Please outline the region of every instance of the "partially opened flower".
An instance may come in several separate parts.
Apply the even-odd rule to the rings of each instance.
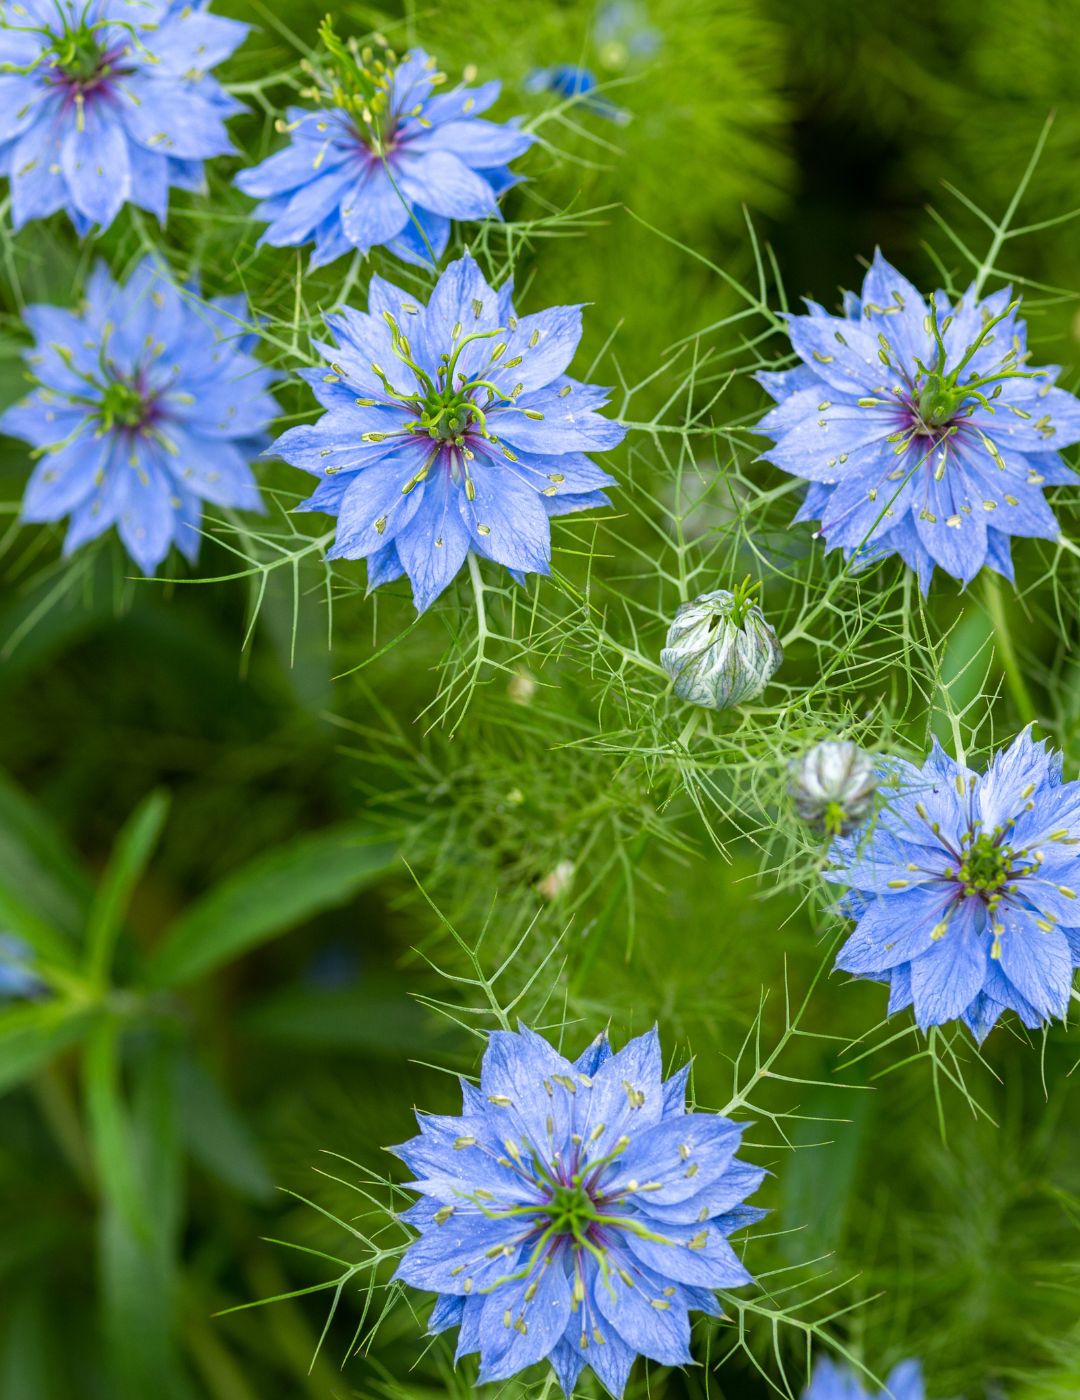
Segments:
[[[356,249],[364,253],[382,244],[407,262],[431,265],[447,247],[451,221],[499,217],[498,196],[517,182],[508,165],[531,146],[534,138],[513,123],[499,124],[480,117],[500,95],[498,81],[438,91],[445,80],[433,59],[419,49],[400,57],[385,49],[379,57],[372,49],[341,41],[327,20],[320,31],[328,56],[318,65],[308,65],[314,84],[304,95],[317,104],[316,109],[290,108],[283,126],[292,144],[236,178],[238,188],[261,201],[254,215],[269,222],[261,241],[280,247],[315,243],[310,266],[318,267]]]
[[[518,318],[513,309],[509,284],[494,292],[468,254],[444,271],[426,307],[376,275],[370,281],[368,314],[347,309],[326,319],[339,345],[317,345],[328,367],[301,372],[327,411],[314,425],[290,429],[274,444],[273,453],[320,478],[316,491],[298,508],[334,514],[339,522],[330,558],[367,559],[369,588],[408,575],[418,612],[425,610],[451,582],[471,551],[507,567],[515,575],[549,572],[551,517],[608,502],[603,490],[614,479],[585,454],[617,446],[627,429],[599,415],[608,392],[565,375],[581,335],[581,307],[559,307]]]
[[[90,278],[83,307],[77,313],[44,304],[26,308],[25,319],[37,343],[24,355],[36,388],[0,417],[0,430],[31,443],[37,462],[23,499],[22,519],[35,523],[71,518],[63,549],[66,555],[115,526],[128,553],[144,573],[153,574],[173,542],[190,561],[197,555],[203,502],[243,509],[263,509],[249,463],[267,442],[267,428],[279,409],[268,388],[275,376],[251,354],[256,337],[247,330],[248,309],[243,295],[200,301],[196,291],[181,291],[149,257],[121,287],[100,263]]]
[[[165,221],[170,188],[203,189],[203,161],[234,150],[225,128],[225,119],[244,109],[211,75],[211,70],[232,54],[248,33],[248,25],[209,13],[209,0],[21,0],[0,4],[0,90],[0,172],[10,178],[12,216],[15,228],[64,208],[80,233],[111,224],[124,204],[130,201]]]
[[[735,1158],[743,1128],[723,1116],[685,1111],[686,1069],[664,1082],[658,1036],[654,1029],[615,1053],[601,1036],[575,1061],[567,1060],[538,1035],[523,1029],[491,1034],[478,1088],[464,1082],[461,1116],[419,1116],[420,1135],[394,1150],[418,1178],[409,1185],[422,1197],[403,1217],[420,1233],[402,1258],[396,1278],[439,1295],[429,1322],[432,1333],[458,1327],[457,1356],[480,1352],[480,1382],[503,1380],[536,1362],[548,1360],[568,1396],[585,1366],[618,1398],[638,1354],[668,1365],[689,1364],[689,1311],[721,1313],[713,1290],[747,1284],[751,1277],[726,1237],[765,1214],[743,1204],[765,1175]]]
[[[1062,758],[1026,730],[979,775],[949,756],[936,744],[922,769],[898,760],[889,761],[878,789],[884,802],[871,829],[833,841],[826,878],[850,889],[841,907],[859,922],[837,957],[836,968],[890,984],[889,1013],[912,1005],[920,1028],[962,1019],[980,1042],[1008,1008],[1030,1029],[1067,1014],[1075,968],[1080,963],[1080,782],[1061,782]]]
[[[925,1387],[920,1362],[906,1361],[899,1364],[891,1371],[882,1389],[870,1387],[851,1369],[824,1359],[816,1363],[810,1384],[804,1393],[803,1400],[925,1400]]]
[[[849,293],[843,316],[832,316],[811,302],[809,315],[787,318],[792,345],[802,363],[790,370],[757,376],[778,404],[754,430],[776,439],[764,457],[785,471],[812,483],[796,520],[818,520],[826,545],[863,564],[895,552],[916,572],[925,593],[935,566],[967,584],[984,565],[1012,580],[1011,536],[1056,539],[1061,531],[1044,497],[1043,487],[1080,481],[1059,452],[1080,440],[1080,400],[1054,385],[1058,367],[1031,368],[1024,324],[1007,287],[982,300],[974,285],[953,304],[943,292],[926,299],[878,254],[864,281],[861,298]]]

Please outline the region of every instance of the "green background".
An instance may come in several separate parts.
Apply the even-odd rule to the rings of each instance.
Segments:
[[[521,164],[530,181],[507,200],[508,231],[464,231],[494,276],[514,267],[520,307],[588,301],[580,375],[616,386],[615,409],[642,426],[610,460],[620,482],[611,511],[556,526],[556,579],[520,590],[482,571],[489,634],[477,654],[477,601],[466,579],[415,626],[404,589],[365,602],[361,565],[326,572],[303,542],[326,522],[287,516],[304,485],[280,462],[258,468],[275,510],[259,536],[237,519],[216,523],[197,575],[245,575],[209,585],[135,581],[114,543],[60,563],[58,533],[14,524],[28,465],[23,446],[5,441],[0,759],[0,921],[38,948],[53,992],[0,1013],[0,1390],[13,1400],[466,1396],[475,1370],[422,1338],[428,1300],[385,1290],[389,1261],[350,1272],[314,1365],[336,1278],[404,1239],[385,1214],[401,1171],[383,1149],[412,1135],[411,1107],[451,1110],[454,1072],[472,1072],[494,1012],[524,1015],[575,1051],[608,1023],[617,1042],[657,1021],[673,1066],[692,1053],[697,1102],[719,1109],[754,1071],[754,1043],[732,1071],[748,1030],[776,1063],[749,1086],[751,1156],[774,1172],[759,1198],[772,1210],[746,1256],[767,1285],[743,1332],[702,1324],[694,1334],[700,1366],[683,1374],[637,1365],[631,1394],[747,1400],[802,1387],[810,1324],[820,1325],[879,1377],[904,1355],[925,1358],[932,1398],[993,1393],[1043,1400],[1080,1394],[1080,1141],[1072,1090],[1076,1037],[995,1031],[981,1064],[963,1036],[918,1041],[903,1017],[886,1029],[882,988],[820,980],[793,1032],[793,1016],[840,932],[817,881],[821,845],[795,826],[782,794],[786,758],[841,727],[875,747],[921,752],[932,728],[982,754],[1034,716],[1077,771],[1076,559],[1047,546],[1017,546],[1018,596],[937,582],[926,608],[895,566],[853,582],[790,521],[796,498],[742,429],[765,407],[748,371],[783,358],[777,285],[833,306],[877,246],[918,283],[968,279],[961,243],[981,257],[1001,216],[1053,111],[1057,115],[1015,224],[1044,226],[1003,246],[996,266],[1024,284],[1037,362],[1061,364],[1075,388],[1080,253],[1072,210],[1080,150],[1080,10],[1074,0],[887,5],[877,0],[659,0],[639,8],[658,45],[648,58],[596,43],[592,4],[458,2],[393,13],[341,4],[338,29],[423,44],[455,79],[468,64],[506,83],[496,116],[525,113],[545,139]],[[348,275],[359,306],[368,269],[342,262],[309,279],[295,250],[260,250],[231,173],[278,144],[272,121],[323,12],[314,2],[219,3],[257,28],[221,74],[253,107],[231,127],[245,156],[213,163],[209,196],[175,195],[166,233],[128,210],[101,241],[79,245],[62,218],[4,237],[0,394],[20,394],[21,305],[70,301],[97,255],[122,272],[152,242],[210,292],[243,288],[267,323],[266,355],[288,373]],[[777,690],[739,717],[709,717],[694,736],[651,667],[680,596],[760,575],[767,611],[793,638]],[[533,67],[581,60],[596,69],[627,125],[522,90]],[[296,379],[281,388],[288,422],[311,418],[311,399]],[[509,1396],[552,1393],[541,1369],[500,1389]],[[1053,496],[1066,535],[1079,539],[1073,492]],[[291,1300],[216,1317],[224,1309],[310,1288]]]

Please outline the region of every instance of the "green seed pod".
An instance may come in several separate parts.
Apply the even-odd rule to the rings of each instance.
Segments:
[[[690,703],[719,710],[732,707],[760,694],[783,660],[783,651],[774,631],[744,585],[734,592],[723,589],[704,594],[680,607],[670,627],[660,659],[662,667],[673,680],[676,695]]]

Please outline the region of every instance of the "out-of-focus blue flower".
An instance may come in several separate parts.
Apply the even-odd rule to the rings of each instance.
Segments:
[[[550,517],[607,503],[603,488],[614,480],[584,454],[617,446],[627,429],[596,412],[607,402],[608,392],[565,375],[581,336],[581,307],[559,307],[517,318],[509,283],[494,292],[468,254],[445,269],[426,307],[376,275],[370,281],[368,314],[347,309],[326,319],[339,344],[317,346],[330,368],[300,371],[327,412],[313,425],[289,429],[272,447],[274,454],[320,478],[316,491],[298,509],[328,512],[339,520],[331,558],[367,559],[369,589],[407,574],[417,609],[423,612],[454,579],[470,550],[507,567],[515,575],[549,572]]]
[[[1080,440],[1080,400],[1053,385],[1059,367],[1030,368],[1027,358],[1026,328],[1007,287],[980,301],[972,287],[954,304],[940,291],[928,301],[878,253],[864,281],[861,298],[848,293],[842,318],[808,302],[810,315],[788,317],[790,340],[802,363],[792,370],[757,375],[777,403],[755,430],[776,440],[764,458],[812,484],[795,520],[818,520],[826,544],[863,564],[896,552],[917,574],[924,593],[936,565],[965,584],[985,565],[1012,581],[1010,536],[1056,538],[1061,531],[1043,495],[1044,486],[1078,481],[1058,451]]]
[[[457,1356],[480,1352],[480,1383],[504,1379],[546,1358],[568,1396],[585,1366],[618,1398],[637,1354],[667,1365],[689,1364],[689,1311],[720,1315],[713,1289],[743,1286],[751,1278],[726,1237],[765,1215],[742,1201],[758,1187],[765,1173],[736,1159],[743,1126],[719,1116],[685,1111],[687,1068],[664,1082],[658,1036],[653,1029],[614,1054],[602,1035],[573,1063],[524,1026],[519,1033],[494,1032],[484,1056],[479,1088],[464,1082],[461,1116],[420,1115],[420,1135],[394,1150],[418,1179],[409,1185],[422,1197],[403,1217],[420,1232],[402,1259],[396,1278],[439,1295],[429,1323],[432,1333],[459,1327]]]
[[[896,1366],[887,1379],[881,1391],[868,1389],[851,1370],[824,1359],[816,1364],[810,1384],[804,1394],[803,1400],[925,1400],[925,1387],[920,1363],[916,1361],[905,1361]]]
[[[32,998],[44,992],[44,985],[33,969],[33,952],[21,939],[9,934],[0,934],[0,1001]]]
[[[525,88],[531,93],[550,92],[564,99],[580,99],[579,105],[621,125],[629,122],[631,114],[595,92],[599,82],[589,69],[573,65],[557,65],[533,70],[526,79]]]
[[[650,23],[647,8],[640,0],[610,0],[598,9],[594,26],[594,39],[603,62],[609,68],[621,68],[631,59],[648,59],[659,51],[662,41],[660,32]]]
[[[311,69],[316,82],[304,95],[319,104],[318,110],[289,109],[283,128],[291,135],[291,145],[235,179],[240,190],[261,200],[254,214],[270,223],[260,240],[278,247],[316,242],[310,265],[317,268],[355,249],[365,253],[382,244],[405,261],[425,266],[439,259],[447,246],[451,221],[499,217],[498,196],[517,182],[508,165],[531,146],[534,139],[513,121],[502,125],[480,118],[501,92],[497,81],[439,92],[445,76],[436,71],[436,61],[419,49],[399,60],[390,50],[378,59],[372,51],[341,42],[327,23],[320,32],[330,56],[326,67]]]
[[[30,443],[38,460],[23,499],[22,518],[30,523],[71,519],[63,550],[66,555],[115,525],[129,554],[143,572],[152,575],[173,542],[190,561],[197,557],[203,500],[222,506],[262,511],[261,500],[248,462],[268,442],[267,428],[279,409],[268,388],[275,376],[251,354],[257,338],[244,330],[249,311],[243,295],[201,301],[173,285],[150,257],[139,265],[123,287],[99,264],[88,282],[84,306],[77,313],[44,304],[28,307],[24,317],[37,343],[24,355],[37,388],[0,417],[0,430]]]
[[[979,775],[947,755],[936,743],[923,768],[894,759],[884,766],[879,791],[885,803],[870,830],[833,840],[826,878],[850,888],[841,908],[859,922],[837,957],[836,968],[890,984],[889,1013],[912,1004],[921,1029],[962,1018],[980,1043],[1007,1008],[1032,1029],[1066,1013],[1080,947],[1080,782],[1061,782],[1062,758],[1026,730]]]
[[[243,42],[249,26],[208,12],[207,0],[20,0],[0,5],[0,172],[11,180],[12,215],[15,228],[64,208],[81,235],[95,225],[107,227],[129,200],[165,221],[170,186],[199,191],[204,186],[203,161],[234,150],[224,126],[227,118],[243,109],[209,73]]]

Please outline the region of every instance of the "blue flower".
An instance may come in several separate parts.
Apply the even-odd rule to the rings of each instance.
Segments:
[[[818,520],[826,544],[863,564],[895,552],[916,572],[925,593],[936,565],[966,585],[984,565],[1012,580],[1010,536],[1056,539],[1061,531],[1043,496],[1043,486],[1077,482],[1058,450],[1080,441],[1080,400],[1053,385],[1059,368],[1032,369],[1027,361],[1026,329],[1007,288],[981,300],[972,287],[953,305],[941,291],[927,300],[878,254],[864,281],[861,298],[847,294],[842,318],[809,302],[810,315],[788,317],[790,340],[802,363],[789,371],[757,375],[777,403],[755,430],[776,440],[764,458],[812,484],[795,520]]]
[[[279,409],[267,388],[275,376],[251,354],[256,337],[242,330],[249,312],[243,295],[201,301],[170,283],[148,257],[120,287],[100,263],[90,278],[83,308],[77,313],[46,305],[29,306],[24,316],[37,344],[24,355],[37,388],[0,417],[0,430],[30,443],[38,460],[25,492],[21,518],[32,523],[71,518],[63,550],[66,555],[116,525],[125,548],[144,574],[153,574],[173,542],[190,561],[197,556],[203,500],[222,506],[262,511],[262,504],[248,461],[266,445],[268,425]]]
[[[127,201],[165,220],[170,186],[197,191],[203,188],[203,161],[234,150],[225,129],[225,119],[244,108],[224,91],[208,71],[230,56],[247,35],[248,25],[208,13],[208,0],[23,0],[0,9],[0,88],[0,174],[10,177],[14,227],[65,208],[79,233],[110,225]]]
[[[44,985],[33,969],[33,952],[21,939],[9,934],[0,934],[0,1001],[34,998],[44,992]]]
[[[595,75],[588,69],[573,65],[557,65],[533,70],[526,79],[525,88],[531,93],[550,92],[564,99],[579,99],[579,105],[620,125],[625,125],[630,119],[630,113],[594,92],[598,84]]]
[[[531,146],[534,138],[512,123],[502,124],[480,119],[500,94],[499,82],[437,92],[444,79],[434,60],[418,49],[399,60],[388,50],[382,59],[339,41],[327,23],[320,32],[331,58],[328,65],[315,71],[315,85],[305,94],[319,103],[318,110],[289,109],[284,127],[291,135],[291,145],[235,179],[240,190],[261,200],[254,214],[270,223],[261,241],[280,247],[316,242],[310,266],[319,267],[355,249],[365,253],[383,244],[404,261],[425,266],[438,261],[447,246],[451,221],[499,217],[498,196],[518,181],[507,166]]]
[[[1080,959],[1080,782],[1061,782],[1062,757],[1025,731],[979,775],[947,755],[936,743],[923,768],[893,759],[885,766],[879,792],[886,802],[869,831],[833,840],[826,878],[849,887],[842,909],[859,921],[835,961],[839,970],[890,983],[889,1013],[913,1004],[920,1029],[962,1018],[980,1043],[1007,1008],[1031,1029],[1067,1012],[1075,967]]]
[[[559,307],[517,318],[509,284],[494,292],[468,254],[443,272],[426,308],[377,275],[370,281],[368,314],[347,308],[326,320],[339,345],[316,344],[330,368],[300,371],[327,411],[314,425],[290,429],[275,444],[272,452],[321,479],[314,493],[298,509],[330,513],[339,519],[331,558],[367,559],[369,589],[408,574],[418,612],[424,611],[455,577],[470,550],[505,566],[515,574],[550,571],[550,517],[608,502],[602,488],[614,480],[584,454],[617,446],[627,430],[595,412],[607,402],[607,392],[565,375],[581,335],[581,307]]]
[[[803,1400],[925,1400],[925,1390],[921,1365],[916,1361],[905,1361],[896,1366],[888,1377],[882,1390],[870,1392],[852,1371],[826,1359],[817,1363],[809,1386],[803,1395]]]
[[[689,1364],[689,1310],[721,1315],[713,1290],[741,1286],[751,1279],[726,1237],[763,1217],[764,1211],[741,1204],[765,1175],[735,1158],[744,1126],[717,1115],[685,1112],[688,1067],[663,1082],[659,1039],[654,1029],[614,1053],[602,1035],[573,1063],[524,1026],[519,1033],[495,1032],[488,1041],[478,1088],[464,1082],[461,1116],[418,1115],[420,1135],[394,1149],[418,1179],[409,1186],[422,1197],[403,1217],[420,1232],[400,1262],[396,1278],[439,1294],[428,1328],[433,1334],[458,1326],[457,1356],[480,1352],[480,1383],[504,1379],[547,1358],[567,1396],[587,1364],[613,1396],[621,1396],[636,1354],[669,1365]]]

